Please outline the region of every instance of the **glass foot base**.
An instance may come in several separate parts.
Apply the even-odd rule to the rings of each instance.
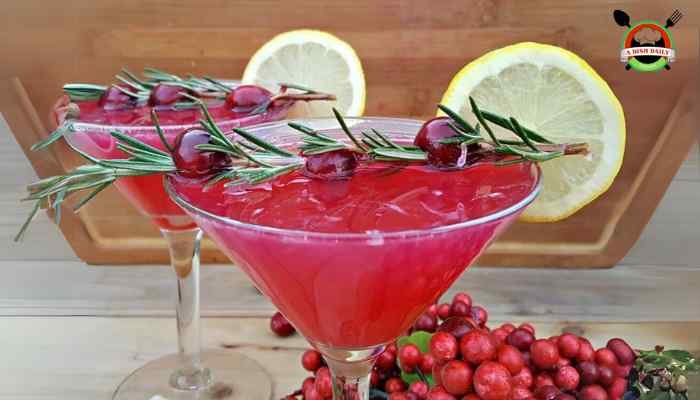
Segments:
[[[206,350],[201,353],[202,365],[210,369],[212,377],[212,384],[202,389],[194,390],[180,390],[173,388],[170,384],[171,375],[179,366],[179,359],[177,354],[169,355],[152,361],[136,370],[123,381],[116,390],[113,396],[115,400],[244,400],[254,399],[269,400],[272,393],[272,382],[267,373],[259,363],[239,353],[231,352]]]

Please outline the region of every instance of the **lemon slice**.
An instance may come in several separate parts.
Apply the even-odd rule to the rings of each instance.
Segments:
[[[525,42],[502,48],[488,53],[467,65],[454,77],[442,99],[442,103],[470,121],[475,122],[468,99],[472,95],[480,108],[508,117],[515,117],[522,125],[534,130],[556,143],[588,142],[590,151],[589,156],[568,156],[541,163],[544,181],[542,194],[523,213],[522,219],[531,222],[552,222],[566,218],[597,198],[609,188],[621,167],[625,145],[625,121],[621,104],[607,84],[585,61],[573,53],[555,46]],[[512,135],[501,128],[491,124],[498,135]]]
[[[354,49],[345,42],[326,32],[311,30],[296,30],[277,35],[261,47],[249,61],[242,78],[243,83],[254,84],[264,87],[274,92],[278,90],[280,83],[292,83],[335,95],[338,100],[332,101],[298,102],[290,112],[293,117],[322,117],[333,116],[331,108],[335,106],[343,115],[360,116],[364,112],[366,92],[364,74],[361,63]]]

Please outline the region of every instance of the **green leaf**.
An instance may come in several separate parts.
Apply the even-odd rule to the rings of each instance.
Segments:
[[[670,357],[677,360],[681,362],[687,362],[694,358],[693,357],[691,353],[687,351],[681,350],[666,350],[661,353],[662,355]]]
[[[431,333],[423,331],[415,331],[409,336],[404,336],[397,340],[397,346],[399,349],[408,344],[415,344],[423,354],[429,352],[429,344],[431,339],[433,335]]]
[[[371,151],[375,156],[380,156],[376,159],[393,160],[423,161],[427,160],[427,154],[421,151],[403,150],[398,150],[391,148],[376,148]]]
[[[429,353],[429,344],[433,335],[431,333],[423,331],[415,331],[409,336],[400,337],[397,341],[397,346],[399,349],[409,344],[414,344],[423,353]],[[407,373],[402,370],[401,377],[408,385],[422,380],[419,374],[415,373]],[[429,374],[424,374],[430,388],[435,385],[433,377]]]
[[[243,129],[237,128],[233,128],[233,131],[247,140],[263,149],[276,154],[280,155],[284,157],[295,157],[295,155],[272,144],[263,140],[252,134]]]
[[[401,372],[401,377],[403,381],[407,383],[407,385],[409,385],[415,382],[421,381],[421,379],[419,375],[415,373],[407,373],[404,371]],[[431,375],[425,375],[428,385],[431,388],[435,386],[435,382],[433,376]]]
[[[450,118],[466,133],[472,133],[477,131],[472,126],[457,113],[452,110],[446,106],[438,103],[438,108],[443,112]]]
[[[35,204],[27,218],[14,238],[14,242],[18,242],[21,241],[29,226],[34,218],[38,212],[40,208],[42,202],[41,198],[35,202]]]
[[[37,151],[43,149],[47,147],[61,138],[64,134],[72,129],[72,125],[69,124],[65,125],[62,124],[53,132],[45,139],[33,145],[29,148],[33,151]]]
[[[337,120],[341,126],[342,130],[360,150],[367,151],[366,146],[357,139],[351,132],[347,126],[344,119],[340,113],[336,108],[331,108]]]

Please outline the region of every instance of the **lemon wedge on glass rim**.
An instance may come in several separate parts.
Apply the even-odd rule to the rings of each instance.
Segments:
[[[588,156],[561,157],[541,164],[544,181],[542,194],[523,212],[521,219],[528,222],[554,222],[568,217],[594,200],[610,187],[621,167],[625,145],[625,121],[622,106],[606,82],[580,57],[569,51],[555,46],[526,42],[491,51],[465,66],[453,79],[440,102],[475,124],[468,97],[473,97],[480,108],[507,117],[514,117],[522,124],[556,143],[588,142],[590,152]],[[507,136],[512,135],[500,127],[490,124],[497,135]]]
[[[333,35],[325,32],[314,30],[296,30],[279,34],[263,45],[252,57],[246,67],[241,81],[245,84],[256,84],[276,93],[280,83],[290,83],[333,94],[338,98],[334,101],[298,102],[290,112],[290,117],[327,117],[333,115],[331,108],[335,107],[345,116],[360,116],[364,112],[366,92],[364,73],[360,60],[355,51],[350,45]]]

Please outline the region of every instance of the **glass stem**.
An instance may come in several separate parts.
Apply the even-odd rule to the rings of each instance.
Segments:
[[[384,346],[369,349],[357,350],[340,350],[317,345],[316,347],[321,351],[331,372],[333,388],[333,400],[370,400],[369,394],[371,374],[374,363],[377,357],[383,350]]]
[[[200,300],[199,283],[200,261],[200,242],[203,235],[199,228],[180,231],[161,230],[163,236],[167,242],[170,254],[171,264],[175,271],[177,278],[177,291],[176,314],[180,360],[182,365],[170,375],[170,383],[174,388],[182,390],[198,390],[210,385],[212,379],[209,369],[201,365],[200,354]]]

